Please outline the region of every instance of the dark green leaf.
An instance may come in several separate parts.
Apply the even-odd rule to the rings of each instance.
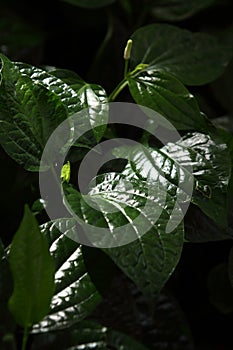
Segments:
[[[207,126],[206,120],[201,113],[194,97],[185,87],[180,81],[170,74],[150,68],[146,68],[146,70],[141,71],[133,76],[134,77],[128,79],[130,91],[136,103],[150,108],[165,116],[178,130],[187,130],[191,129],[206,130]]]
[[[107,96],[105,91],[101,86],[93,84],[88,84],[81,80],[81,78],[73,72],[62,70],[51,70],[47,72],[41,69],[27,65],[17,63],[17,65],[20,69],[21,73],[26,74],[35,82],[44,85],[45,87],[58,95],[61,100],[68,110],[69,116],[85,108],[89,108],[86,116],[84,122],[88,121],[90,125],[90,129],[93,129],[93,133],[97,143],[102,137],[106,127],[102,126],[94,129],[99,120],[107,123],[108,119],[108,111]],[[85,138],[79,143],[90,143],[90,140]],[[96,142],[92,140],[91,144]],[[97,116],[98,120],[96,121]]]
[[[66,199],[74,212],[84,221],[96,227],[104,227],[109,229],[109,233],[116,244],[121,247],[103,249],[114,261],[137,285],[143,292],[153,298],[157,295],[173,271],[179,260],[183,244],[183,224],[178,225],[182,218],[182,213],[179,203],[187,199],[187,195],[183,189],[178,187],[179,176],[184,172],[175,162],[162,152],[149,149],[146,151],[139,147],[120,149],[117,156],[124,159],[126,154],[130,157],[130,163],[123,171],[121,175],[110,173],[96,177],[97,184],[83,200],[78,192],[70,186],[65,186]],[[107,239],[102,241],[100,237],[94,231],[92,238],[106,247],[111,245]],[[128,237],[135,239],[132,243],[125,245]],[[87,199],[98,211],[87,204]],[[155,217],[159,219],[155,223],[151,225]],[[114,208],[116,212],[109,212],[109,210]],[[122,231],[115,231],[122,226]],[[142,232],[148,232],[142,236]],[[161,186],[157,187],[158,181]],[[127,228],[122,225],[128,224]]]
[[[14,290],[9,303],[9,307],[17,323],[23,327],[29,327],[35,323],[40,321],[48,312],[50,303],[54,290],[54,262],[49,253],[47,243],[45,238],[41,233],[36,220],[30,211],[26,205],[24,216],[19,228],[14,237],[10,250],[9,257],[10,267],[12,272],[14,284]]]
[[[210,296],[210,301],[221,313],[227,314],[233,312],[233,290],[229,279],[227,265],[225,262],[214,267],[210,272],[208,278],[208,288]]]
[[[165,233],[165,227],[161,225],[169,219],[166,215],[162,215],[160,220],[158,221],[157,226],[152,229],[141,238],[127,245],[122,246],[118,248],[105,249],[105,251],[130,279],[132,279],[134,282],[143,293],[152,299],[155,299],[173,272],[180,258],[183,245],[183,237],[184,231],[182,223],[171,233]]]
[[[192,198],[192,202],[198,206],[208,216],[221,227],[227,227],[227,188],[230,177],[231,167],[230,158],[227,150],[227,146],[218,136],[211,136],[199,133],[190,133],[185,136],[175,144],[169,144],[161,150],[178,162],[182,166],[187,166],[188,164],[192,166],[192,171],[195,181],[194,190]],[[187,151],[189,155],[187,159]]]
[[[80,7],[92,9],[99,8],[109,5],[115,2],[115,0],[62,0],[69,3]]]
[[[5,57],[1,56],[3,64],[1,72],[2,80],[0,88],[0,136],[1,144],[7,153],[16,161],[29,171],[38,171],[40,165],[40,161],[43,150],[47,140],[50,135],[54,130],[67,116],[67,112],[60,99],[55,94],[39,84],[35,84],[31,79],[19,71],[19,69]]]
[[[101,297],[90,278],[85,266],[80,245],[66,236],[77,236],[76,227],[73,219],[58,219],[57,222],[49,222],[41,226],[41,229],[49,243],[51,255],[53,256],[56,266],[55,281],[56,289],[50,307],[50,311],[38,325],[34,325],[33,332],[41,332],[62,329],[78,322],[90,314],[101,300]]]
[[[214,37],[203,33],[192,33],[186,30],[178,28],[174,26],[165,24],[151,24],[137,30],[132,36],[133,44],[131,56],[131,69],[135,69],[138,64],[147,64],[149,70],[159,70],[166,71],[174,75],[185,84],[190,85],[200,85],[208,83],[216,79],[222,74],[232,55],[232,51],[229,47],[221,46]]]
[[[182,0],[150,0],[149,4],[152,8],[152,12],[156,17],[156,19],[161,19],[171,21],[179,21],[188,18],[192,16],[199,11],[207,7],[215,1],[213,0],[188,0],[190,1]]]
[[[81,110],[80,103],[79,99],[76,92],[67,84],[62,80],[58,78],[53,74],[42,69],[32,66],[25,64],[19,63],[15,63],[16,67],[20,70],[20,75],[27,75],[34,83],[43,85],[47,89],[57,95],[67,109],[69,116]]]
[[[78,92],[80,88],[84,86],[86,84],[84,80],[76,73],[72,71],[63,69],[53,68],[55,67],[51,67],[48,69],[46,69],[49,73],[50,74],[60,79],[65,83],[71,87],[74,91]]]

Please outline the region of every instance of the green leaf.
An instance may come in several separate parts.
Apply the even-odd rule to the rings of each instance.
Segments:
[[[157,224],[157,226],[152,229],[141,238],[127,245],[122,246],[118,248],[105,249],[105,251],[122,271],[134,282],[143,293],[153,300],[157,297],[159,293],[175,269],[175,268],[178,263],[182,252],[184,229],[182,223],[171,233],[165,233],[165,227],[161,225],[168,220],[167,215],[163,214]]]
[[[163,147],[162,151],[168,155],[182,166],[188,166],[187,162],[193,167],[192,171],[195,181],[194,190],[192,198],[192,202],[198,206],[201,210],[222,228],[227,227],[227,188],[231,172],[231,167],[230,158],[228,153],[227,146],[218,136],[214,136],[198,133],[190,133],[174,144],[169,144]],[[189,155],[189,160],[187,160],[187,151]]]
[[[85,266],[80,244],[79,244],[67,237],[77,234],[75,223],[73,219],[58,219],[57,221],[49,222],[41,226],[42,231],[49,243],[51,255],[54,257],[56,267],[55,280],[56,289],[52,299],[49,312],[40,323],[34,326],[33,331],[35,333],[61,329],[68,327],[80,321],[90,314],[99,303],[101,301],[101,297],[91,279]]]
[[[25,64],[16,62],[15,65],[19,70],[21,75],[27,75],[34,83],[43,85],[47,89],[57,95],[67,109],[69,116],[81,110],[80,103],[78,96],[75,90],[74,90],[67,84],[62,80],[58,78],[52,73],[51,73],[39,68]]]
[[[105,90],[101,86],[93,84],[85,84],[78,92],[78,97],[80,101],[80,105],[82,109],[88,108],[87,113],[89,122],[96,140],[98,143],[102,137],[106,129],[107,124],[108,120],[108,103],[107,96]],[[97,127],[100,123],[101,121],[101,126]]]
[[[131,70],[135,69],[140,64],[148,64],[147,70],[159,70],[169,72],[175,76],[185,84],[190,85],[201,85],[206,84],[216,79],[222,74],[232,55],[232,49],[225,45],[220,45],[214,37],[203,33],[192,33],[188,31],[171,25],[163,24],[152,24],[140,28],[132,35],[133,45],[131,55]]]
[[[191,129],[206,130],[207,126],[206,120],[200,111],[197,103],[194,97],[185,87],[182,83],[169,73],[156,70],[153,68],[146,68],[133,76],[128,78],[129,88],[132,96],[138,104],[151,108],[164,116],[179,130],[187,130]]]
[[[125,158],[126,153],[130,159],[129,163],[120,175],[111,173],[102,175],[96,178],[97,183],[83,199],[77,191],[70,186],[64,186],[67,202],[75,213],[84,221],[94,227],[93,236],[100,245],[101,237],[95,235],[96,227],[104,227],[109,229],[109,233],[115,241],[120,247],[103,249],[123,271],[126,275],[132,279],[143,292],[153,298],[157,295],[172,273],[179,260],[183,244],[183,225],[178,223],[182,220],[182,212],[179,206],[180,201],[187,199],[187,195],[183,189],[178,187],[178,181],[183,171],[173,160],[158,150],[149,149],[146,151],[139,147],[119,149],[118,158]],[[126,244],[127,237],[135,238],[133,242]],[[123,227],[120,233],[116,231],[119,227]],[[108,239],[102,243],[108,246]],[[146,234],[142,235],[145,229]],[[91,203],[92,207],[86,203]],[[123,225],[128,224],[127,228]]]
[[[115,2],[115,0],[62,0],[66,2],[80,7],[92,9],[99,8],[109,5]]]
[[[32,171],[38,171],[40,164],[41,156],[45,145],[50,135],[54,130],[67,116],[67,112],[60,99],[55,94],[39,84],[34,84],[31,79],[19,71],[19,69],[5,57],[1,55],[2,65],[1,73],[2,79],[0,90],[0,141],[3,148],[12,158],[26,169]]]
[[[99,119],[107,124],[108,118],[108,111],[107,96],[105,91],[101,86],[93,84],[88,84],[81,80],[79,76],[72,72],[63,70],[51,70],[47,72],[41,69],[28,65],[17,63],[17,65],[20,69],[21,73],[26,74],[35,82],[43,85],[48,89],[57,94],[65,106],[67,107],[69,115],[71,115],[83,109],[89,108],[87,115],[85,117],[84,123],[88,121],[93,132],[93,136],[97,142],[100,140],[104,133],[106,127],[104,125],[95,129],[95,127],[98,123]],[[95,144],[95,141],[83,137],[83,140],[78,142],[80,143]],[[98,120],[96,120],[97,116]]]
[[[14,290],[9,302],[9,307],[17,323],[22,327],[27,328],[38,322],[48,313],[50,303],[54,290],[54,262],[49,253],[47,243],[45,238],[41,233],[36,220],[26,205],[23,219],[18,230],[13,239],[9,255],[9,261],[14,283]]]
[[[72,71],[69,70],[56,68],[52,67],[48,68],[46,66],[46,71],[47,69],[48,73],[56,77],[61,80],[68,85],[75,91],[77,92],[86,84],[84,80],[76,73]]]
[[[188,18],[192,16],[196,13],[212,4],[215,0],[189,0],[188,2],[185,0],[151,0],[148,5],[152,7],[152,14],[156,16],[156,19],[161,19],[169,21],[179,21]]]

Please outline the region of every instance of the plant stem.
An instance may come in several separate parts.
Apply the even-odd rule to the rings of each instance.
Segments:
[[[123,89],[127,86],[128,82],[127,78],[124,78],[117,86],[112,92],[109,96],[108,101],[111,102],[115,100],[115,99]]]
[[[124,78],[128,77],[127,76],[129,64],[129,60],[125,60],[124,71]]]
[[[28,339],[29,332],[29,328],[26,326],[24,329],[24,333],[23,337],[22,346],[21,350],[26,350],[27,343]]]

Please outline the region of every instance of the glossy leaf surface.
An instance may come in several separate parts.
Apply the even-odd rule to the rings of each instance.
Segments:
[[[51,67],[48,69],[46,69],[49,73],[50,74],[56,77],[61,80],[68,85],[75,91],[78,92],[80,88],[81,88],[86,84],[84,80],[76,73],[72,71],[66,69],[62,69]]]
[[[194,97],[185,87],[182,83],[169,73],[156,70],[152,68],[146,68],[133,76],[134,77],[128,79],[129,87],[132,96],[137,103],[150,108],[161,114],[166,118],[179,130],[186,130],[198,128],[200,130],[205,130],[207,126],[207,123],[204,117],[201,113]]]
[[[36,67],[25,64],[20,63],[16,63],[16,65],[20,71],[21,75],[27,75],[34,83],[43,85],[47,89],[57,95],[67,109],[69,116],[81,110],[78,97],[76,92],[67,84],[62,80],[53,75],[46,71]]]
[[[98,85],[92,84],[85,84],[78,92],[78,97],[80,101],[80,105],[82,109],[87,108],[87,116],[94,135],[97,142],[101,139],[105,131],[108,120],[108,108],[107,97],[106,93],[102,87]],[[102,125],[98,127],[101,122]]]
[[[93,132],[96,141],[100,140],[105,130],[105,126],[98,127],[98,129],[93,129],[98,126],[100,121],[107,124],[108,108],[106,91],[101,86],[94,84],[86,84],[78,75],[71,71],[55,69],[47,72],[38,68],[20,64],[16,64],[20,67],[20,71],[24,74],[27,74],[35,82],[43,85],[48,89],[57,94],[68,110],[69,116],[83,109],[87,109],[87,114],[82,122],[90,124],[90,128]],[[91,141],[86,140],[87,143]],[[92,139],[92,145],[94,142]]]
[[[41,226],[42,231],[49,243],[51,255],[53,256],[56,265],[55,282],[56,289],[52,299],[49,312],[40,323],[34,326],[33,332],[41,332],[62,329],[70,326],[80,321],[91,313],[99,302],[101,301],[101,297],[91,280],[85,266],[80,245],[66,236],[66,234],[73,235],[77,234],[74,221],[70,219],[59,219],[56,227],[55,222],[49,222]],[[66,233],[61,233],[60,230]]]
[[[125,244],[128,237],[134,238],[134,242],[115,248],[103,249],[125,273],[132,279],[143,292],[153,298],[159,292],[179,261],[183,243],[183,227],[182,223],[177,227],[182,218],[182,213],[178,203],[187,200],[188,196],[182,188],[178,190],[178,180],[181,172],[185,178],[184,171],[171,159],[161,152],[153,150],[144,151],[139,148],[127,148],[119,151],[122,158],[125,153],[130,156],[131,162],[123,171],[121,175],[110,173],[97,177],[97,184],[83,200],[76,190],[70,186],[65,186],[66,199],[74,212],[84,221],[96,227],[104,227],[109,229],[109,233],[118,245]],[[101,237],[93,236],[97,241],[100,245]],[[87,198],[95,207],[90,206],[86,203]],[[156,187],[156,181],[160,183],[161,187]],[[122,226],[122,231],[114,230]],[[151,225],[156,216],[157,220]],[[103,245],[110,242],[106,240]],[[142,231],[147,233],[142,236]]]
[[[1,144],[7,153],[18,163],[28,170],[36,172],[39,168],[42,152],[48,138],[55,128],[68,116],[65,108],[62,104],[60,98],[40,84],[35,84],[31,79],[20,72],[18,68],[5,57],[1,56],[3,64],[1,72],[2,78],[0,89],[0,134]]]
[[[195,181],[194,189],[192,199],[193,203],[200,207],[201,210],[221,227],[227,227],[227,188],[231,172],[231,165],[227,145],[223,143],[219,137],[198,133],[190,133],[185,136],[175,144],[169,144],[163,148],[163,151],[175,160],[182,166],[189,164],[192,166],[192,170]],[[188,152],[189,158],[185,154],[184,152]]]
[[[186,85],[200,85],[205,84],[214,80],[222,74],[232,55],[232,50],[228,47],[222,47],[213,36],[202,33],[192,33],[186,30],[178,28],[174,26],[165,24],[151,24],[137,30],[132,36],[133,44],[131,56],[131,69],[135,69],[138,64],[147,64],[149,69],[166,71],[174,75]]]

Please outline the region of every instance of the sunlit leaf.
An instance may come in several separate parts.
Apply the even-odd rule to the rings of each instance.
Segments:
[[[58,219],[57,222],[49,222],[41,226],[41,230],[49,242],[50,252],[54,259],[56,264],[55,283],[56,289],[50,305],[50,310],[40,323],[34,326],[33,333],[62,329],[68,327],[82,320],[91,313],[101,300],[101,297],[96,288],[91,280],[84,263],[80,245],[66,236],[69,234],[77,235],[75,223],[73,219]]]
[[[208,83],[214,80],[220,76],[231,59],[232,53],[232,49],[226,45],[221,46],[215,38],[205,33],[194,33],[171,25],[163,24],[152,24],[140,28],[132,35],[133,45],[131,55],[131,70],[135,69],[138,64],[148,64],[148,70],[156,70],[169,72],[175,76],[185,84],[190,85],[200,85]]]

